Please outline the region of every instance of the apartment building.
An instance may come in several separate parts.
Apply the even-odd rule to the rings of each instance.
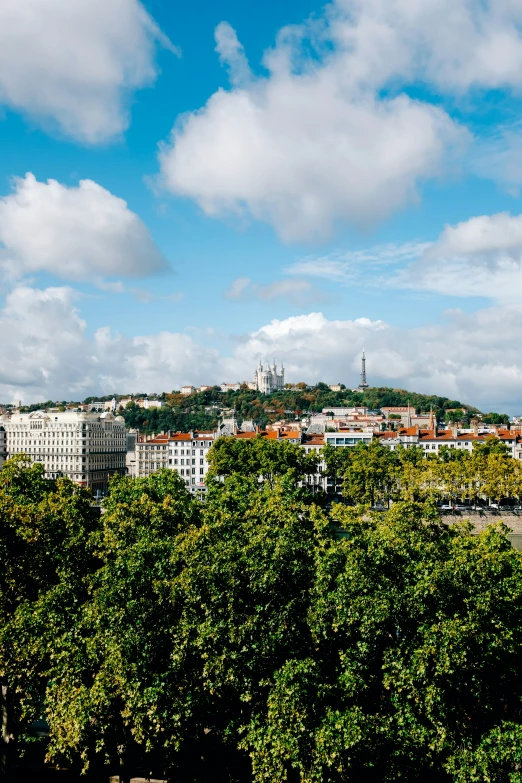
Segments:
[[[215,432],[201,432],[177,433],[169,438],[169,463],[168,467],[176,471],[184,481],[186,485],[193,492],[205,490],[206,476],[209,469],[209,463],[207,459],[209,451],[215,440]]]
[[[139,437],[136,443],[136,477],[146,477],[158,470],[165,468],[175,470],[183,480],[186,486],[193,492],[204,490],[206,477],[209,467],[207,456],[215,438],[215,432],[189,432],[151,437],[143,436]]]
[[[518,459],[522,459],[522,445],[520,437],[521,433],[516,431],[499,428],[493,433],[489,427],[487,431],[480,431],[477,427],[473,429],[461,429],[454,427],[447,429],[421,429],[417,427],[400,428],[397,432],[388,431],[379,433],[375,435],[383,444],[393,450],[401,445],[406,448],[413,446],[420,446],[424,451],[426,455],[431,453],[436,454],[444,447],[471,452],[475,444],[485,442],[488,438],[497,437],[507,446],[512,457]]]
[[[149,436],[138,436],[135,446],[135,473],[137,477],[147,477],[152,473],[163,468],[168,468],[168,435]]]
[[[4,429],[6,440],[6,457],[24,452],[33,462],[43,463],[46,478],[66,477],[93,491],[106,491],[109,479],[113,474],[126,475],[126,435],[124,419],[108,411],[100,414],[74,411],[58,412],[36,411],[31,413],[2,416],[0,424]]]

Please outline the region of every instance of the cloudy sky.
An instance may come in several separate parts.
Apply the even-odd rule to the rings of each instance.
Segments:
[[[453,397],[486,408],[522,414],[522,3],[518,0],[336,0],[326,5],[310,0],[191,0],[23,0],[0,2],[0,400],[80,399],[90,394],[169,391],[182,385],[250,379],[258,359],[284,361],[289,381],[356,383],[363,345],[370,382]]]

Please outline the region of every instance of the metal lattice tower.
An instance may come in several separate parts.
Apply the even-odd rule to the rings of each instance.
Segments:
[[[361,363],[361,371],[359,389],[365,389],[369,387],[366,376],[366,361],[364,349],[363,348]]]

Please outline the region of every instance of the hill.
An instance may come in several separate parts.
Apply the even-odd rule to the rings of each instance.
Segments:
[[[300,383],[268,395],[250,390],[245,386],[237,391],[222,392],[219,386],[188,396],[182,395],[178,392],[150,395],[149,398],[162,398],[167,405],[159,409],[143,409],[132,403],[122,412],[127,426],[148,433],[172,430],[177,431],[215,429],[221,414],[234,410],[239,421],[252,420],[261,427],[282,418],[293,420],[307,413],[319,412],[328,407],[366,407],[370,410],[377,410],[386,406],[401,406],[410,404],[416,412],[428,412],[431,408],[441,423],[455,416],[453,409],[462,410],[458,415],[459,420],[465,422],[476,416],[485,422],[495,424],[509,421],[507,414],[489,413],[485,414],[468,404],[442,396],[421,394],[403,389],[384,387],[371,387],[362,392],[348,389],[333,391],[323,382],[311,387]],[[23,413],[59,404],[65,406],[72,403],[47,401],[22,407]],[[120,395],[110,395],[96,397],[100,400],[109,400]],[[84,402],[88,403],[96,399],[89,396]]]
[[[239,421],[252,420],[261,427],[280,418],[291,419],[310,412],[320,412],[324,407],[355,407],[362,406],[375,410],[388,406],[398,406],[410,404],[417,412],[427,412],[432,408],[439,421],[443,421],[449,417],[448,411],[461,408],[464,414],[458,418],[465,421],[476,416],[493,423],[508,421],[507,415],[495,413],[484,415],[477,408],[446,397],[420,394],[401,389],[383,388],[370,388],[362,392],[347,389],[337,392],[332,392],[326,384],[320,383],[313,387],[289,388],[267,395],[244,388],[237,391],[222,392],[218,387],[188,396],[175,393],[165,395],[166,405],[163,409],[144,410],[135,405],[130,405],[123,413],[128,426],[138,428],[145,433],[172,430],[210,429],[217,425],[218,419],[223,411],[234,410]]]

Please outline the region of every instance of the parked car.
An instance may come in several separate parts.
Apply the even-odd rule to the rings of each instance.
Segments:
[[[458,504],[454,506],[454,510],[461,511],[471,511],[472,509],[470,506],[461,504]]]
[[[490,504],[488,508],[492,510],[499,510],[500,508],[499,504],[495,503],[490,503]]]
[[[450,504],[443,504],[439,506],[439,509],[442,511],[451,511],[453,510],[453,506]]]

